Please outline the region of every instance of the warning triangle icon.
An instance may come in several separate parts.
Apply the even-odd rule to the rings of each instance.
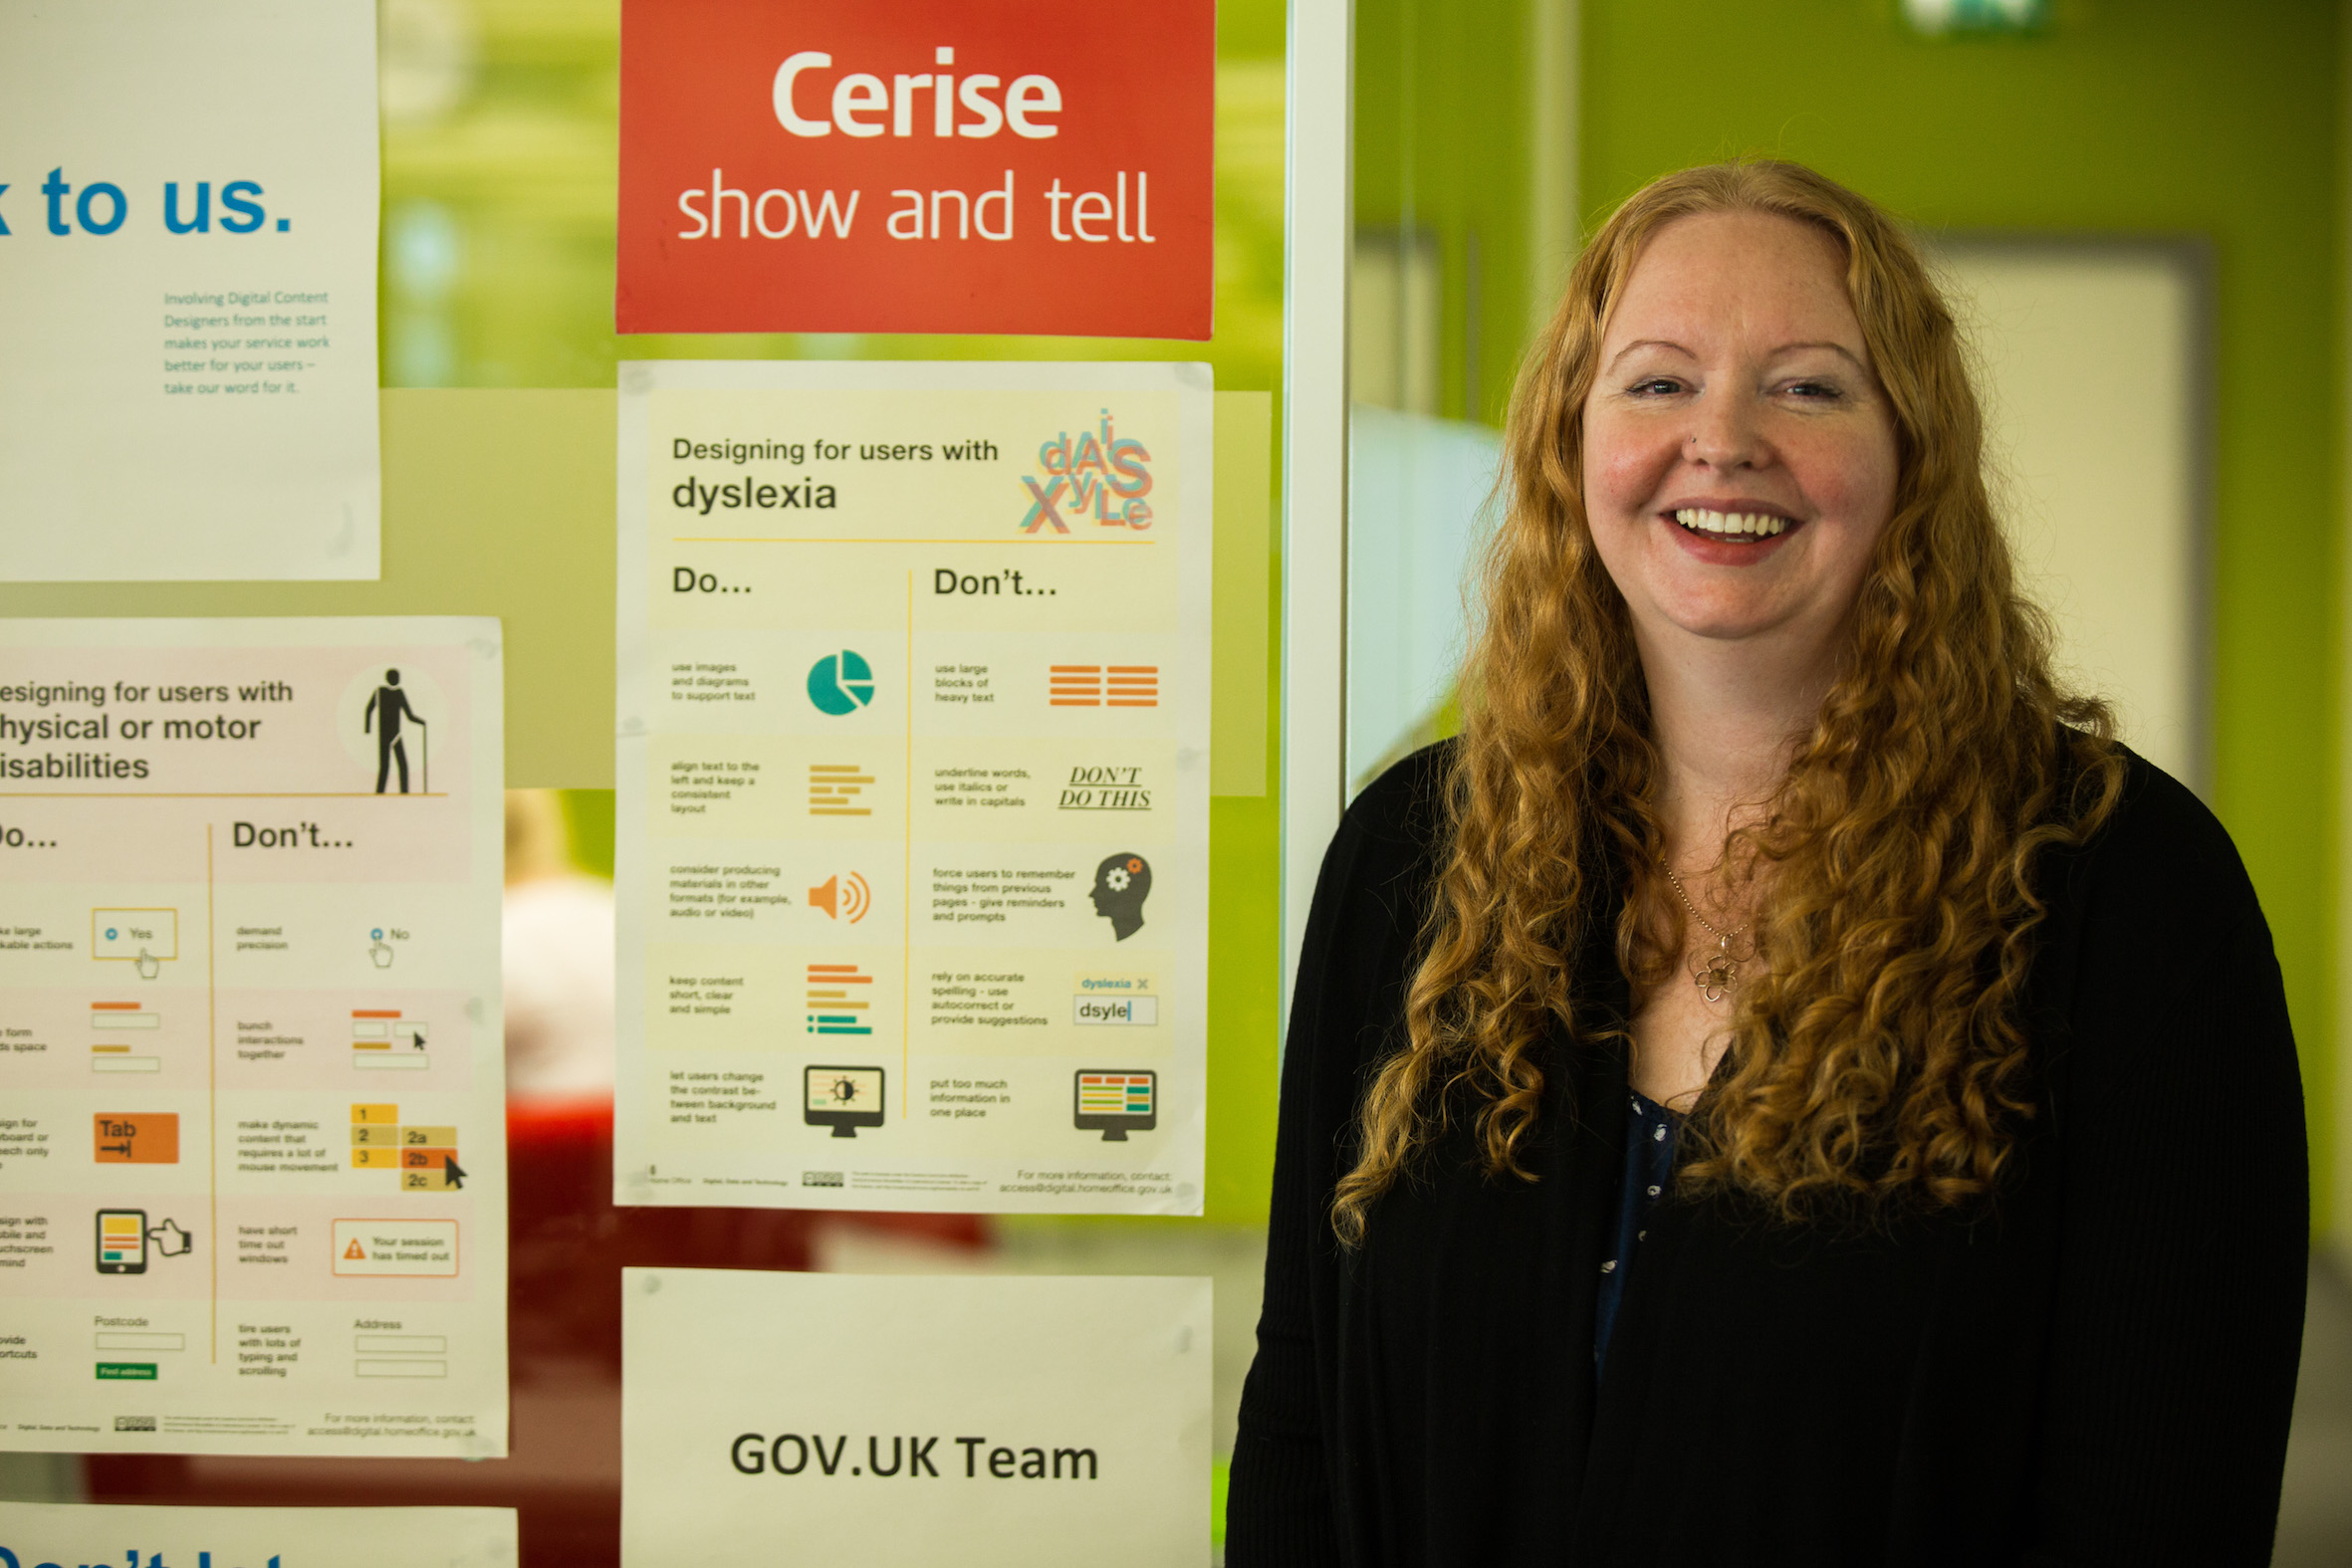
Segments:
[[[366,1255],[357,1239],[353,1238],[344,1254],[345,1259],[365,1260]]]

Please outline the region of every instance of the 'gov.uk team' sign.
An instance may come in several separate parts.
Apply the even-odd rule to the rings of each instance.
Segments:
[[[1028,334],[1208,338],[1212,320],[1214,0],[1116,8],[1075,0],[624,0],[617,327],[622,333],[792,331]]]

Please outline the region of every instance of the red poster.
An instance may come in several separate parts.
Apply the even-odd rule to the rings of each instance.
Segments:
[[[1123,336],[1205,339],[1212,334],[1214,0],[1116,6],[1092,0],[623,0],[617,330],[623,333],[787,331]]]

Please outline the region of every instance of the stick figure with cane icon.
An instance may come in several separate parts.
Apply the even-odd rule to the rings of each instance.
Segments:
[[[379,762],[375,792],[384,793],[391,770],[396,762],[400,793],[409,793],[409,768],[401,720],[411,721],[419,730],[420,746],[424,744],[427,721],[412,708],[407,693],[401,689],[398,669],[386,669],[384,682],[369,699],[362,720],[363,734],[372,729],[377,738]],[[429,766],[422,785],[429,791]]]

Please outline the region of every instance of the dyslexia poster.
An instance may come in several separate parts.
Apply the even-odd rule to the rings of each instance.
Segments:
[[[618,743],[619,1045],[615,1185],[621,1203],[946,1211],[1198,1214],[1203,1199],[1213,391],[1204,365],[632,363],[620,373]]]
[[[1173,1277],[868,1277],[732,1270],[632,1269],[623,1271],[622,1564],[627,1568],[766,1568],[783,1561],[884,1568],[1010,1568],[1114,1562],[1134,1568],[1194,1568],[1208,1551],[1210,1486],[1211,1280]]]
[[[500,1456],[507,1451],[505,1144],[499,944],[503,848],[500,641],[496,620],[24,620],[0,623],[0,1449],[55,1452]]]
[[[512,1568],[519,1560],[517,1514],[513,1509],[422,1507],[331,1508],[241,1508],[0,1503],[0,1568],[54,1568],[63,1564],[116,1568],[119,1552],[122,1568]]]
[[[0,0],[0,580],[375,578],[379,512],[375,280],[378,184],[373,5],[367,0]]]

